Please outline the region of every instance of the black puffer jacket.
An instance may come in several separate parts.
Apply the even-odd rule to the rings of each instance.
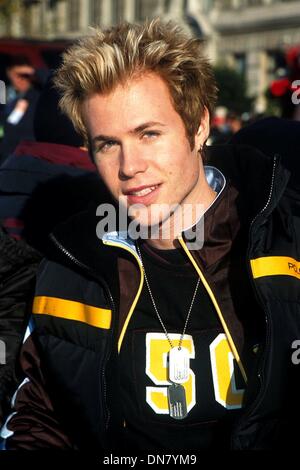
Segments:
[[[142,285],[142,269],[137,255],[126,239],[115,235],[102,242],[96,237],[95,228],[98,218],[87,216],[79,216],[56,232],[54,239],[56,253],[52,260],[42,264],[33,309],[36,328],[24,343],[21,361],[26,377],[20,386],[14,404],[14,412],[7,420],[1,432],[8,449],[72,448],[106,450],[122,428],[118,374],[118,352]],[[251,149],[222,146],[209,152],[210,162],[222,171],[231,187],[238,193],[237,206],[240,220],[246,219],[248,238],[248,249],[239,260],[248,270],[248,277],[265,316],[266,324],[265,335],[254,372],[249,378],[244,410],[232,430],[231,446],[235,449],[273,449],[297,446],[297,425],[300,415],[299,397],[300,387],[300,367],[292,362],[292,342],[300,338],[300,245],[299,241],[300,225],[299,173],[290,173],[280,164],[278,156],[271,161]],[[227,326],[234,340],[235,334],[234,325],[228,317]],[[201,253],[191,253],[197,266]],[[212,279],[211,290],[216,285]]]
[[[20,378],[20,371],[18,371],[15,364],[17,355],[21,344],[23,335],[31,307],[35,283],[35,277],[38,264],[41,258],[38,252],[22,241],[17,241],[13,239],[0,228],[0,336],[2,352],[0,367],[0,423],[6,410],[10,396]]]

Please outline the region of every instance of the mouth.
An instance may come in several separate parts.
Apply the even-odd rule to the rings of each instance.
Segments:
[[[147,205],[151,204],[157,195],[159,188],[162,184],[155,184],[157,185],[146,186],[142,186],[130,189],[125,192],[124,193],[127,198],[128,203],[129,205],[134,204],[142,204]]]

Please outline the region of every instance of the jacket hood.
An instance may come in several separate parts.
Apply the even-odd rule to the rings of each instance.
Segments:
[[[276,154],[280,154],[282,158],[283,166],[291,172],[289,186],[300,189],[300,161],[299,157],[300,151],[300,142],[299,138],[300,132],[300,122],[295,120],[286,119],[275,117],[269,117],[260,119],[251,124],[244,127],[237,132],[231,139],[230,143],[237,145],[249,145],[258,149],[266,155],[272,158]]]
[[[216,166],[225,176],[228,182],[238,190],[242,201],[245,213],[245,218],[251,222],[256,215],[261,212],[268,201],[272,184],[276,183],[273,193],[273,204],[268,205],[271,211],[280,197],[279,188],[285,188],[289,181],[290,177],[290,171],[284,166],[284,162],[279,154],[275,154],[271,157],[248,145],[233,145],[227,144],[208,147],[208,160],[209,164]],[[274,175],[274,158],[277,160],[276,173]]]

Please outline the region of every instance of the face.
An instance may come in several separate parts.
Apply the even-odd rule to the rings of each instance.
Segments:
[[[15,89],[19,92],[26,92],[30,87],[32,82],[31,81],[34,74],[34,70],[31,66],[27,65],[21,65],[19,66],[14,66],[7,70],[7,75],[11,83]]]
[[[130,208],[134,209],[136,204],[143,204],[140,210],[132,210],[131,217],[144,226],[148,226],[164,222],[172,216],[170,210],[161,205],[173,206],[179,204],[200,202],[204,196],[207,184],[204,175],[202,162],[198,151],[208,137],[209,127],[206,113],[195,137],[195,145],[192,151],[182,119],[174,109],[166,83],[157,74],[147,74],[124,85],[120,85],[112,92],[106,95],[93,95],[84,101],[83,118],[88,131],[97,168],[106,185],[116,200],[121,200]]]

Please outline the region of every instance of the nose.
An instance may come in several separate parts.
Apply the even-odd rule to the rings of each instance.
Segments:
[[[119,176],[121,180],[126,180],[134,177],[138,173],[142,173],[146,171],[148,167],[147,160],[143,154],[143,152],[139,146],[132,144],[125,144],[127,145],[122,145],[120,159]]]

